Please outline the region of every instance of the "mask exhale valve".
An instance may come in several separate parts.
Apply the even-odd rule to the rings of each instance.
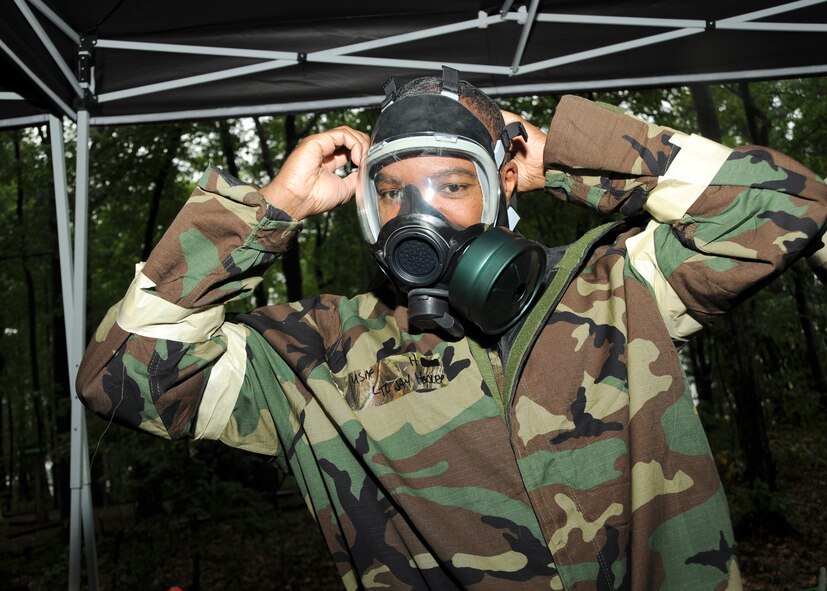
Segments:
[[[412,290],[408,294],[408,316],[411,324],[422,330],[430,330],[441,329],[451,336],[459,338],[464,335],[464,329],[454,316],[450,315],[447,290],[421,288]]]

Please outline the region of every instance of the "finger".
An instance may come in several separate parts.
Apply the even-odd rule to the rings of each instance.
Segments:
[[[343,139],[345,140],[343,146],[349,150],[350,161],[357,167],[361,165],[370,145],[370,139],[368,135],[363,132],[347,128]]]
[[[350,200],[355,193],[357,187],[358,179],[358,175],[354,172],[343,178],[342,181],[343,192],[344,198],[340,201],[340,205]]]
[[[348,127],[339,127],[323,133],[318,139],[322,159],[327,169],[332,171],[345,165],[349,159],[356,166],[360,165],[369,147],[369,137],[365,133],[354,130]],[[335,166],[331,163],[335,162]]]
[[[361,166],[364,159],[365,158],[370,147],[370,138],[366,133],[360,132],[356,132],[357,145],[351,150],[351,160],[356,167]]]
[[[344,149],[341,148],[323,160],[323,166],[328,172],[333,172],[347,165],[347,164],[351,159],[350,154]]]
[[[368,136],[364,133],[345,126],[341,126],[328,131],[326,135],[335,147],[343,147],[353,151],[357,146],[362,147],[366,146],[369,142]]]
[[[505,110],[500,109],[503,116],[505,123],[509,124],[516,121],[521,122],[525,122],[525,120],[520,116],[512,112]]]
[[[524,120],[524,125],[527,131],[529,138],[528,142],[537,141],[545,141],[546,134],[543,130],[536,126]]]

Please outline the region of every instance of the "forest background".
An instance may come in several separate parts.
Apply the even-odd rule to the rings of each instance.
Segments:
[[[827,288],[801,260],[790,271],[690,343],[681,353],[729,500],[747,589],[814,589],[819,566],[827,566],[827,494]],[[100,582],[104,590],[182,588],[186,591],[222,589],[337,589],[341,587],[317,530],[293,482],[266,459],[211,443],[165,442],[88,417]],[[69,438],[69,391],[48,127],[0,132],[0,483],[0,582],[9,590],[65,588],[68,575]],[[88,335],[130,284],[136,262],[145,259],[210,162],[246,181],[265,184],[303,136],[344,123],[369,132],[378,112],[364,110],[92,129],[89,206]],[[762,144],[789,154],[822,176],[827,169],[827,78],[806,79],[584,94],[588,98],[619,105],[649,120],[733,145]],[[297,248],[270,270],[250,301],[236,303],[237,311],[323,292],[348,294],[362,291],[374,271],[351,204],[307,221]],[[603,220],[598,214],[536,194],[520,195],[521,232],[548,245],[566,244]],[[559,96],[499,99],[499,105],[547,127]],[[74,126],[65,126],[66,142],[74,142]],[[74,170],[70,151],[66,169]]]

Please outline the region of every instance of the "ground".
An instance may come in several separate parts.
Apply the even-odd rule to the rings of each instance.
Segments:
[[[745,589],[751,591],[816,590],[819,567],[827,567],[827,481],[827,471],[823,459],[811,469],[784,470],[784,487],[781,493],[782,505],[789,519],[792,530],[786,533],[774,533],[760,527],[739,528],[738,550]]]

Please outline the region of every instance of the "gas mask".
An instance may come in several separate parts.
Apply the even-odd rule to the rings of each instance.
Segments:
[[[485,125],[456,99],[456,92],[410,96],[394,101],[394,90],[388,96],[376,125],[368,153],[360,167],[356,198],[362,232],[379,267],[408,298],[409,323],[422,330],[440,329],[457,338],[464,334],[463,321],[470,321],[485,334],[498,335],[513,326],[530,307],[538,293],[545,268],[544,248],[507,229],[506,199],[499,176],[506,152],[516,132],[526,133],[520,124],[506,127],[495,142]]]

